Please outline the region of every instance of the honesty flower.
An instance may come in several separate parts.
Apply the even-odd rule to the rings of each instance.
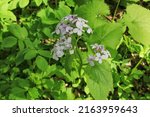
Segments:
[[[61,39],[60,37],[60,41],[59,39],[54,46],[53,50],[52,48],[53,55],[53,59],[58,60],[60,59],[58,58],[60,58],[64,55],[64,51],[67,50],[71,49],[72,47],[71,41],[71,37],[65,38],[66,37],[62,37]]]
[[[60,35],[60,39],[58,40],[54,46],[53,50],[52,48],[53,55],[53,59],[58,60],[64,55],[64,51],[70,50],[69,51],[69,53],[72,54],[74,53],[74,50],[72,48],[72,38],[71,38],[73,34],[76,34],[78,36],[82,36],[83,32],[87,32],[88,34],[92,33],[92,30],[87,24],[88,21],[82,18],[78,17],[76,16],[78,15],[69,15],[65,17],[59,22],[61,23],[58,23],[54,32],[55,33],[58,35]]]
[[[101,64],[104,59],[107,59],[111,56],[108,50],[105,49],[103,45],[100,45],[96,43],[96,44],[91,45],[93,50],[94,50],[94,55],[90,55],[87,60],[90,65],[93,66],[94,66],[94,61],[96,61]]]
[[[78,35],[79,36],[83,35],[81,34],[86,31],[88,34],[92,33],[92,29],[87,24],[88,21],[82,18],[78,17],[76,16],[78,15],[69,15],[65,17],[64,17],[56,27],[55,31],[54,32],[54,33],[59,34],[64,36],[65,35],[70,35],[74,33]]]

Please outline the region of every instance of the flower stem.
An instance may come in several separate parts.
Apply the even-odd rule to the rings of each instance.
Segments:
[[[81,72],[83,64],[83,62],[79,52],[78,48],[76,48],[76,51],[79,58],[79,69],[78,70],[80,78],[81,76]]]
[[[120,2],[120,0],[118,0],[117,6],[116,6],[112,20],[113,22],[114,20],[116,15]]]

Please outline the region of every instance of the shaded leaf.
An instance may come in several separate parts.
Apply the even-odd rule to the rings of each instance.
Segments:
[[[129,32],[134,39],[139,42],[143,44],[144,45],[150,45],[150,12],[149,10],[138,5],[133,4],[133,5],[128,6],[127,9],[127,13],[124,17],[125,24],[128,26],[129,30]]]
[[[45,58],[41,57],[43,56],[39,56],[37,57],[35,62],[38,68],[42,71],[46,71],[47,67],[48,67],[48,63]]]
[[[98,64],[98,63],[94,66],[87,66],[87,69],[86,67],[85,72],[87,77],[86,80],[88,88],[89,88],[90,92],[94,98],[98,100],[99,99],[107,99],[107,97],[109,93],[109,92],[113,90],[113,82],[111,72],[110,65],[106,62],[102,61],[104,62],[102,64]]]
[[[11,36],[8,37],[4,38],[4,40],[2,42],[2,46],[8,48],[13,47],[15,44],[16,46],[17,40],[15,37]]]

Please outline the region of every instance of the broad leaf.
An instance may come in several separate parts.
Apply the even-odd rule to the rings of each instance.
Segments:
[[[41,56],[49,58],[52,56],[50,51],[44,50],[38,50],[38,52]]]
[[[22,8],[26,7],[29,3],[29,0],[20,0],[19,2],[19,6]]]
[[[55,16],[59,19],[61,20],[62,18],[70,14],[71,13],[71,9],[67,6],[66,7],[65,2],[59,2],[59,6],[58,10],[55,11]]]
[[[24,39],[28,36],[28,32],[25,27],[22,27],[16,24],[11,24],[11,26],[10,24],[8,28],[9,30],[13,35],[19,39]]]
[[[90,26],[95,27],[96,27],[104,22],[105,22],[105,20],[101,20],[102,17],[108,14],[109,14],[109,7],[105,4],[103,0],[99,1],[101,0],[95,0],[88,2],[89,3],[83,5],[76,9],[75,13],[79,15],[79,16],[84,18],[89,21]]]
[[[86,40],[91,44],[96,43],[100,43],[104,45],[105,45],[106,48],[116,49],[121,40],[121,38],[123,34],[124,30],[123,31],[123,26],[121,24],[117,23],[107,23],[105,24],[100,26],[95,29],[93,34],[89,40]]]
[[[48,67],[48,63],[45,58],[41,57],[43,56],[39,56],[37,57],[35,62],[38,68],[42,71],[46,71],[46,70]]]
[[[31,60],[31,59],[36,57],[37,53],[37,50],[32,49],[34,50],[30,49],[25,53],[24,58],[26,60]]]
[[[124,18],[125,23],[128,27],[129,28],[129,32],[134,39],[139,42],[143,44],[144,45],[150,45],[150,10],[144,8],[138,5],[134,5],[136,4],[132,5],[131,5],[127,7],[127,13]]]
[[[87,85],[90,91],[90,92],[94,98],[95,99],[107,99],[107,97],[109,93],[109,92],[113,90],[113,83],[111,71],[110,66],[108,63],[103,61],[103,63],[101,64],[95,64],[95,66],[89,66],[85,69],[86,77],[87,75],[86,79]]]
[[[16,46],[17,40],[16,38],[12,36],[9,36],[5,38],[4,39],[2,42],[2,46],[8,48],[13,47],[15,44]]]

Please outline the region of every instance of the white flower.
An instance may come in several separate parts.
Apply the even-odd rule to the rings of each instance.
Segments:
[[[79,36],[83,35],[82,34],[82,29],[76,28],[72,31],[75,33]]]
[[[88,34],[92,33],[92,29],[90,28],[88,28],[87,31]]]
[[[95,61],[96,61],[101,64],[103,60],[108,58],[111,57],[111,56],[108,50],[105,50],[104,46],[102,45],[100,45],[96,43],[96,44],[91,45],[93,50],[94,50],[95,54],[94,55],[90,55],[90,58],[89,56],[88,61],[90,64],[91,65],[95,65],[93,64],[94,62]]]
[[[95,57],[91,55],[90,55],[87,60],[91,66],[92,66],[96,65],[94,63]]]
[[[102,57],[100,53],[96,53],[96,55],[95,60],[99,62],[100,63],[102,63]]]
[[[104,50],[106,51],[103,51],[102,59],[106,59],[111,56],[109,52],[110,51]]]

